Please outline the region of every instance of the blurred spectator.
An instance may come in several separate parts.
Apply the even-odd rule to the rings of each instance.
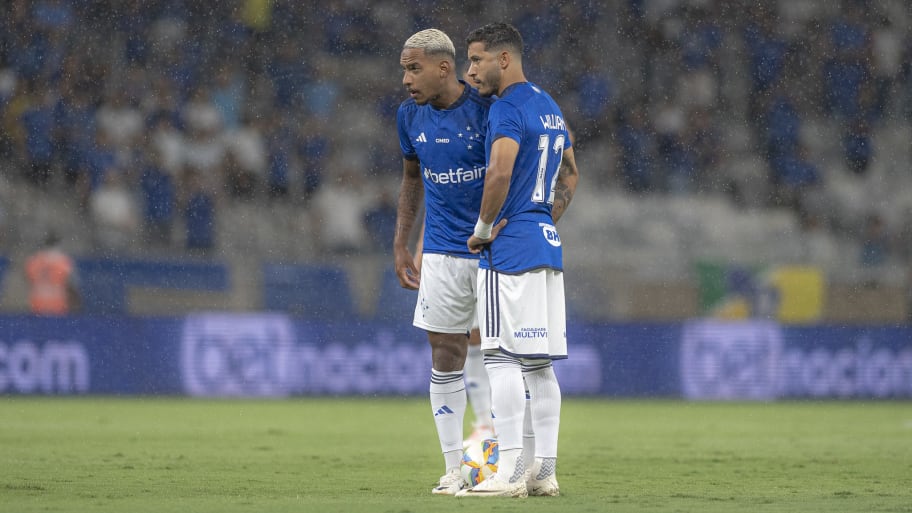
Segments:
[[[366,200],[363,188],[363,179],[344,164],[340,164],[338,172],[321,186],[314,199],[315,214],[320,228],[320,237],[324,249],[332,253],[343,254],[357,253],[364,249],[368,240],[364,222],[366,207]]]
[[[59,150],[63,153],[60,158],[63,169],[64,181],[68,186],[72,186],[78,182],[80,175],[84,172],[86,159],[92,147],[96,130],[96,110],[92,103],[88,93],[81,87],[75,83],[70,82],[62,91],[62,96],[57,105],[56,118],[56,129],[55,140]]]
[[[599,131],[601,126],[610,116],[611,110],[615,107],[614,103],[616,91],[614,82],[608,72],[602,69],[596,57],[587,53],[582,56],[583,60],[580,75],[574,80],[578,93],[578,103],[579,111],[572,114],[580,118],[572,125],[578,142],[583,142],[600,136]]]
[[[710,16],[709,6],[684,5],[684,26],[678,39],[679,51],[683,72],[680,76],[678,88],[678,102],[692,107],[705,108],[714,106],[718,103],[719,91],[719,54],[723,41],[723,32],[718,19]]]
[[[774,195],[772,204],[791,207],[797,212],[804,209],[803,200],[808,190],[819,185],[821,179],[819,170],[815,164],[809,160],[807,151],[804,146],[800,146],[794,151],[775,156],[770,162],[772,173],[772,184],[774,188]]]
[[[788,52],[788,43],[776,30],[776,22],[773,4],[760,2],[750,4],[748,13],[750,18],[743,27],[743,38],[748,57],[748,70],[751,81],[748,112],[749,119],[757,119],[759,113],[767,95],[773,86],[780,80],[785,67],[786,56]]]
[[[158,247],[167,247],[171,244],[176,198],[175,181],[174,176],[163,164],[161,156],[154,148],[149,151],[149,158],[144,164],[140,179],[140,189],[142,193],[143,205],[143,225],[147,244]]]
[[[862,175],[866,173],[873,155],[873,143],[871,139],[870,126],[867,120],[860,116],[849,123],[842,138],[842,146],[844,158],[849,169],[856,175]]]
[[[803,211],[799,213],[799,220],[801,224],[802,235],[801,240],[802,244],[801,255],[803,262],[811,262],[820,265],[831,265],[837,263],[839,256],[839,251],[821,217],[815,213]]]
[[[381,188],[378,196],[375,201],[365,213],[364,218],[364,226],[370,238],[371,249],[375,251],[385,253],[389,251],[389,243],[395,231],[397,212],[397,198],[386,188]]]
[[[242,165],[234,152],[229,152],[226,156],[224,163],[224,185],[229,195],[233,198],[245,200],[250,200],[255,197],[257,190],[257,184],[259,181],[256,176]]]
[[[896,225],[896,251],[899,257],[912,266],[912,206],[906,206],[899,213]],[[908,277],[912,281],[912,274]]]
[[[284,109],[292,107],[293,103],[300,100],[299,96],[307,90],[308,80],[312,75],[306,67],[306,59],[301,50],[294,39],[289,37],[279,41],[267,69],[275,91],[275,103],[277,108]]]
[[[715,125],[715,119],[710,109],[695,109],[690,113],[684,136],[684,143],[693,153],[698,174],[704,177],[712,177],[719,165],[721,149],[721,137]]]
[[[223,171],[226,154],[226,145],[221,133],[221,120],[218,112],[211,102],[208,87],[202,86],[195,90],[194,95],[184,108],[183,113],[187,137],[184,141],[183,163],[199,172],[199,178],[210,191],[216,191],[221,189],[224,182]]]
[[[262,129],[264,119],[255,117],[233,129],[226,132],[224,138],[226,150],[225,177],[226,185],[231,195],[235,197],[250,199],[254,197],[258,189],[262,187],[266,179],[269,157],[275,148],[268,147]]]
[[[881,267],[886,264],[890,256],[891,250],[891,245],[890,236],[887,230],[886,224],[881,216],[875,212],[866,216],[861,239],[861,248],[859,257],[859,261],[862,267],[866,269],[876,269]]]
[[[304,96],[304,112],[317,118],[322,121],[328,121],[337,110],[340,97],[343,92],[337,82],[330,74],[330,66],[325,62],[317,62],[313,69],[314,73],[307,88],[302,92]]]
[[[16,126],[15,120],[7,119],[6,111],[10,102],[14,96],[17,86],[17,78],[14,72],[9,69],[0,69],[0,127],[4,128],[0,132],[0,157],[11,158],[13,150],[12,127]]]
[[[670,192],[679,193],[685,192],[691,189],[693,185],[695,163],[691,149],[685,145],[684,136],[686,120],[686,114],[678,103],[666,102],[659,107],[655,116],[655,125],[658,161],[656,166],[659,171],[662,189]]]
[[[799,145],[802,120],[798,109],[792,97],[783,86],[775,86],[775,92],[770,96],[768,105],[763,118],[765,122],[765,141],[766,158],[772,160],[796,152]]]
[[[87,201],[89,196],[102,184],[109,170],[118,166],[118,157],[108,139],[108,135],[103,130],[96,130],[93,144],[87,149],[84,161],[81,166],[82,171],[81,176],[77,178],[79,194],[82,196],[82,200]]]
[[[186,197],[184,201],[183,210],[185,225],[185,247],[193,253],[209,254],[215,247],[216,209],[215,199],[210,190],[206,188],[201,172],[194,168],[189,168],[185,174],[184,186]]]
[[[117,156],[118,163],[125,165],[129,163],[131,154],[145,128],[143,115],[137,106],[132,103],[125,90],[118,88],[110,92],[96,111],[96,121],[98,130],[104,134],[105,139]]]
[[[28,257],[25,263],[25,272],[29,285],[29,303],[32,313],[40,315],[65,315],[79,309],[80,303],[76,266],[70,256],[61,249],[59,237],[54,233],[50,233],[39,250]]]
[[[277,117],[264,123],[267,128],[266,139],[267,151],[269,155],[266,165],[266,175],[265,180],[268,195],[272,198],[287,197],[290,191],[292,178],[293,154],[295,143],[293,129],[282,118]]]
[[[177,176],[179,171],[184,167],[185,143],[182,133],[177,129],[174,118],[165,111],[158,111],[149,118],[149,138],[151,145],[148,151],[154,151],[158,162],[173,175]]]
[[[630,110],[623,114],[618,130],[618,139],[621,150],[621,175],[624,187],[629,191],[639,193],[651,191],[654,186],[654,168],[655,134],[646,117],[644,107],[640,105],[634,105]]]
[[[26,175],[32,183],[41,186],[46,186],[51,179],[52,166],[54,153],[54,113],[56,105],[56,99],[53,92],[36,89],[33,94],[31,104],[21,113],[21,120],[25,135],[25,153],[27,160]]]
[[[212,90],[212,103],[218,113],[224,128],[229,131],[238,129],[240,124],[246,98],[244,79],[237,68],[228,64],[222,64],[216,72],[215,83]]]
[[[116,253],[126,251],[138,241],[140,223],[139,214],[135,199],[126,182],[126,175],[120,170],[116,168],[111,168],[106,171],[101,183],[91,194],[89,201],[89,211],[93,226],[96,244],[100,249],[112,251]]]
[[[863,8],[859,2],[846,2],[844,8],[831,23],[829,35],[833,54],[824,60],[823,69],[827,111],[838,119],[850,119],[859,114],[860,108],[859,100],[861,91],[870,76],[866,52],[869,36],[867,27],[863,22]]]
[[[307,203],[319,188],[323,180],[322,172],[331,144],[326,135],[325,131],[320,129],[320,125],[317,120],[311,119],[300,124],[299,128],[300,132],[297,137],[297,158],[301,165],[303,174],[301,178],[302,186],[302,199]]]
[[[140,100],[140,108],[146,117],[146,121],[154,126],[153,120],[166,119],[169,126],[179,130],[183,125],[183,118],[180,103],[183,99],[178,94],[176,83],[164,76],[151,77],[145,93]]]
[[[872,70],[875,93],[875,106],[877,113],[881,116],[888,115],[893,118],[897,109],[889,108],[896,93],[896,88],[899,82],[903,64],[903,34],[887,15],[878,16],[871,38]]]

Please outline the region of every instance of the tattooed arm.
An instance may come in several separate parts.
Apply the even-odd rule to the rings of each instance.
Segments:
[[[419,211],[424,191],[420,173],[420,164],[418,160],[403,159],[403,177],[398,201],[397,218],[393,244],[393,248],[396,272],[402,287],[410,289],[417,289],[419,281],[419,272],[414,260],[408,248],[409,239]]]
[[[554,200],[552,208],[552,218],[555,225],[562,216],[571,202],[577,186],[579,175],[574,156],[573,147],[565,149],[560,167],[554,193]]]

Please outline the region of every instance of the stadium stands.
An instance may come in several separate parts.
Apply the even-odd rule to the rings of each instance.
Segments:
[[[275,260],[306,267],[348,262],[351,256],[391,260],[382,244],[366,244],[353,255],[332,253],[327,243],[324,186],[344,173],[356,173],[359,190],[348,199],[369,212],[397,184],[401,165],[393,127],[401,93],[396,63],[402,39],[421,27],[436,26],[449,32],[457,45],[471,27],[505,17],[524,31],[530,78],[555,92],[576,134],[582,187],[561,227],[569,264],[579,278],[571,306],[594,318],[682,316],[694,311],[695,267],[702,260],[746,265],[803,263],[820,268],[833,284],[873,283],[891,289],[906,287],[912,250],[912,175],[909,171],[912,104],[912,16],[904,0],[731,2],[678,0],[655,2],[570,0],[553,5],[536,2],[508,9],[487,1],[449,6],[416,4],[402,0],[334,2],[316,10],[314,2],[226,2],[211,6],[183,0],[131,2],[13,2],[0,27],[0,252],[14,267],[49,227],[61,228],[67,250],[90,264],[83,279],[89,311],[129,311],[133,289],[172,289],[174,275],[144,284],[132,261],[206,261],[227,274],[221,286],[205,266],[183,286],[239,298],[215,302],[216,307],[302,311],[314,298],[295,297],[295,281],[266,271]],[[105,173],[123,173],[131,193],[121,201],[143,213],[128,247],[100,248],[90,206]],[[863,220],[874,212],[883,219],[890,240],[883,264],[861,264]],[[376,292],[378,305],[406,305],[408,295],[382,274]],[[188,231],[211,226],[213,248],[201,251],[187,247]],[[214,218],[187,207],[192,191],[210,193]],[[351,312],[365,284],[346,275]],[[661,307],[647,299],[662,289],[681,301]],[[263,293],[237,285],[237,272]],[[6,309],[22,308],[16,297],[4,297]],[[4,289],[16,296],[18,284],[7,279]],[[367,307],[368,315],[392,315],[386,312]]]

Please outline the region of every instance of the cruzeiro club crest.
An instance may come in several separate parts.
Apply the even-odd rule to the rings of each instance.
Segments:
[[[467,125],[464,131],[457,134],[457,138],[465,144],[466,148],[470,150],[477,144],[481,144],[483,140],[482,134],[478,131]]]

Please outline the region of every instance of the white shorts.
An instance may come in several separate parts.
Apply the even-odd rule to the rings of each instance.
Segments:
[[[488,269],[478,269],[478,316],[480,324],[482,350],[499,350],[506,354],[521,358],[540,359],[567,359],[566,320],[563,273],[552,269],[540,269],[517,275],[504,274]]]
[[[442,333],[468,333],[472,328],[477,326],[476,317],[476,284],[478,269],[478,260],[431,253],[426,253],[422,255],[421,276],[417,302],[412,325],[428,331]]]

